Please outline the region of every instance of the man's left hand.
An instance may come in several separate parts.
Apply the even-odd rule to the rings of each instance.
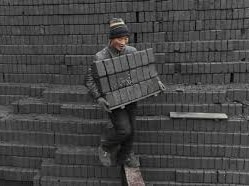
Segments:
[[[161,91],[165,92],[166,90],[166,88],[164,84],[159,80],[158,83]]]

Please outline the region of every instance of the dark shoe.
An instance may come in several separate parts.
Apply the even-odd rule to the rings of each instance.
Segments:
[[[100,162],[105,166],[109,167],[110,166],[112,165],[111,157],[111,153],[106,151],[100,146],[98,149],[98,153]]]
[[[131,153],[130,153],[123,158],[125,159],[121,159],[119,162],[119,164],[129,167],[135,168],[140,166],[140,163],[138,155],[137,157],[133,152]]]

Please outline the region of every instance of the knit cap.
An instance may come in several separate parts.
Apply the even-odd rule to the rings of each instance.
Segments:
[[[110,23],[110,28],[109,39],[117,38],[125,36],[129,36],[129,33],[128,28],[124,21],[120,18],[112,18],[114,19],[110,20],[109,25]]]

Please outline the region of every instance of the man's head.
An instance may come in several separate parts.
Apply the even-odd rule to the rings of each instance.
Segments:
[[[121,18],[113,18],[110,22],[110,32],[109,37],[110,41],[110,45],[120,51],[123,50],[123,49],[128,42],[129,37],[129,33],[127,25],[124,22]]]

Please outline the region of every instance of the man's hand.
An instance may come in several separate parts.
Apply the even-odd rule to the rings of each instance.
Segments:
[[[109,108],[110,104],[106,101],[107,100],[102,97],[99,97],[97,100],[98,104],[106,111],[110,113],[111,111]]]
[[[166,88],[164,84],[159,80],[158,83],[161,91],[165,92],[166,90]]]

